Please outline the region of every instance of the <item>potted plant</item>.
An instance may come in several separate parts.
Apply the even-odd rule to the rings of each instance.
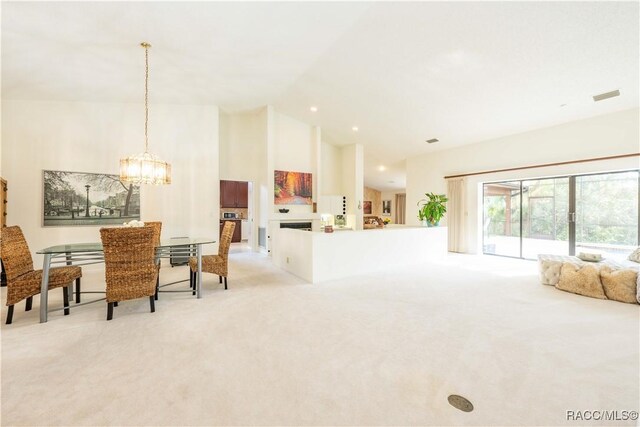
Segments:
[[[418,217],[422,223],[422,224],[430,227],[437,226],[444,215],[446,211],[446,206],[445,204],[449,199],[443,194],[438,195],[433,193],[425,193],[426,199],[420,200],[417,204],[419,208],[418,213]]]

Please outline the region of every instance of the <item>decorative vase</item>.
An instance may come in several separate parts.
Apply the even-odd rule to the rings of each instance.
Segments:
[[[430,226],[427,220],[423,220],[422,219],[421,224],[423,227],[427,227]]]
[[[435,222],[433,222],[427,221],[427,226],[430,227],[438,227],[439,225],[439,221]]]

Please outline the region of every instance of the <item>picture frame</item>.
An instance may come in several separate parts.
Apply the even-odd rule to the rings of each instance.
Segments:
[[[274,170],[274,205],[312,205],[312,173]]]
[[[64,226],[96,226],[121,224],[133,220],[140,220],[140,186],[132,184],[121,182],[118,175],[101,173],[43,170],[42,217],[42,223],[43,227]]]
[[[392,201],[390,200],[383,200],[382,203],[382,215],[389,216],[391,215],[391,205]]]

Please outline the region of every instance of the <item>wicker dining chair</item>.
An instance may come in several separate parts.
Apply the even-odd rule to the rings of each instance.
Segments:
[[[145,297],[149,298],[151,312],[155,312],[154,298],[158,271],[155,261],[154,232],[153,227],[133,227],[131,228],[101,228],[100,233],[104,251],[106,286],[107,320],[111,320],[113,316],[113,309],[118,302]]]
[[[34,270],[32,255],[19,225],[2,228],[0,242],[0,255],[4,265],[7,282],[7,302],[8,310],[6,324],[12,324],[14,305],[26,298],[26,306],[25,311],[31,310],[33,297],[41,292],[42,270]],[[79,290],[82,271],[79,266],[65,266],[50,269],[48,286],[49,290],[62,287],[63,293],[64,315],[69,315],[69,292],[74,280]]]
[[[225,291],[227,289],[228,263],[228,258],[229,250],[235,228],[235,223],[227,220],[224,225],[220,240],[219,246],[218,255],[210,255],[202,256],[202,271],[205,272],[219,275],[219,280],[221,284],[224,278]],[[190,257],[189,261],[190,271],[190,282],[195,294],[197,282],[197,259],[194,257]]]
[[[161,236],[162,222],[158,221],[149,221],[144,223],[147,227],[153,228],[154,232],[153,239],[154,237],[154,249],[160,246]],[[159,286],[159,274],[161,266],[161,261],[159,257],[156,261],[156,264],[158,272],[156,283],[156,291],[154,296],[155,300],[158,300]]]

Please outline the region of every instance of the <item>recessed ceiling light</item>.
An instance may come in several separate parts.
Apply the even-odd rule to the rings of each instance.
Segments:
[[[387,182],[391,184],[395,183],[395,181],[391,180]]]
[[[620,96],[620,92],[619,90],[616,90],[600,94],[593,96],[594,103],[595,102],[596,102],[615,97]]]
[[[436,138],[433,138],[425,141],[430,144],[439,142],[440,141]]]
[[[352,129],[354,132],[358,132],[359,128],[357,126],[353,126]]]
[[[380,165],[378,168],[379,171],[385,171],[386,169],[387,168],[383,165]]]
[[[310,109],[311,112],[317,112],[318,110],[319,109],[315,106],[311,106]]]
[[[568,105],[565,103],[564,103],[560,105],[560,107],[564,107]]]

